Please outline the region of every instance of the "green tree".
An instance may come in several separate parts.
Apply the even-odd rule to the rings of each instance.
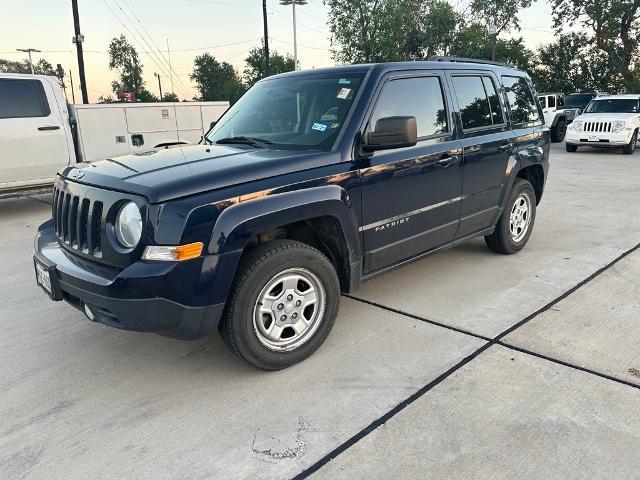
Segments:
[[[487,26],[491,25],[495,26],[497,36],[504,32],[508,32],[512,30],[520,30],[518,14],[522,9],[527,8],[533,3],[533,0],[472,0],[470,5],[472,14],[476,20],[478,19]]]
[[[110,43],[108,48],[109,62],[108,66],[110,70],[118,70],[119,74],[119,79],[112,82],[112,90],[116,94],[121,88],[128,92],[135,92],[138,100],[145,102],[151,102],[159,100],[145,88],[145,83],[142,77],[142,70],[143,66],[140,61],[136,49],[128,41],[125,35],[120,35],[120,37],[113,38]]]
[[[205,53],[196,57],[194,63],[194,69],[190,76],[191,79],[196,82],[196,87],[200,94],[198,100],[205,101],[215,101],[226,100],[232,103],[238,100],[244,91],[244,88],[238,74],[232,65],[226,62],[218,62],[210,53]]]
[[[260,47],[251,49],[248,56],[245,60],[246,66],[243,73],[244,80],[246,88],[250,88],[254,84],[261,79],[266,77],[264,61],[264,48]],[[282,55],[275,51],[270,51],[269,64],[269,74],[272,75],[283,73],[295,70],[295,62],[292,56],[288,55]]]
[[[178,97],[175,93],[171,92],[164,94],[161,100],[163,102],[178,102],[180,101]]]
[[[552,4],[554,8],[554,26],[559,29],[566,25],[573,25],[578,23],[590,30],[589,41],[599,62],[605,62],[608,75],[614,78],[614,83],[618,83],[615,77],[620,77],[620,83],[619,90],[634,91],[640,89],[640,74],[636,60],[640,54],[640,0],[553,0]]]
[[[0,73],[15,73],[30,74],[31,70],[29,60],[25,59],[21,61],[13,61],[4,59],[0,59]],[[34,65],[34,70],[35,74],[56,76],[56,72],[52,65],[47,60],[40,58]]]
[[[445,0],[435,0],[430,2],[427,9],[422,18],[422,36],[421,49],[424,57],[427,58],[434,56],[446,56],[451,54],[451,49],[458,35],[458,30],[462,22],[462,18],[460,14],[456,12],[449,2]]]
[[[421,0],[323,0],[329,9],[328,16],[328,23],[332,38],[334,59],[341,63],[365,63],[387,61],[409,60],[421,57],[425,35],[422,28],[425,12],[425,2]]]

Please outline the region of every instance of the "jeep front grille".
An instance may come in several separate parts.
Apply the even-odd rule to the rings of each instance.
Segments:
[[[59,188],[55,187],[53,193],[53,215],[55,232],[61,242],[74,249],[97,258],[102,258],[101,241],[103,202],[86,198],[81,195],[76,195]]]
[[[584,123],[584,132],[599,132],[606,133],[611,132],[612,125],[611,122],[597,122],[589,121]]]

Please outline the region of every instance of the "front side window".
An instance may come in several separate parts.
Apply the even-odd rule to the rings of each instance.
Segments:
[[[206,141],[213,143],[224,143],[239,137],[247,137],[260,141],[269,148],[312,150],[330,150],[338,137],[364,78],[364,73],[337,73],[322,75],[296,75],[270,79],[257,83],[235,104],[229,109],[206,136]]]
[[[38,80],[24,79],[0,79],[0,118],[16,118],[45,117],[49,115],[50,111],[42,83]]]
[[[636,99],[594,99],[587,107],[585,111],[587,113],[639,113],[639,101]]]
[[[453,82],[464,130],[486,127],[503,123],[503,116],[497,92],[492,80],[488,77],[484,76],[453,76]]]
[[[542,122],[541,116],[533,95],[527,81],[524,77],[503,76],[502,79],[511,111],[513,122],[515,127],[519,127],[539,125],[544,122]]]
[[[426,137],[440,134],[448,131],[446,110],[441,83],[438,77],[420,77],[391,80],[385,86],[374,109],[369,125],[369,130],[374,130],[377,120],[388,117],[399,116],[412,116],[416,118],[418,138]]]

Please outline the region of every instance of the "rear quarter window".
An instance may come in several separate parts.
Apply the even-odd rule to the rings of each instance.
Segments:
[[[527,81],[524,77],[508,76],[502,76],[502,80],[511,112],[514,127],[521,127],[541,125],[543,123],[538,106]]]
[[[45,117],[49,115],[50,111],[45,92],[42,84],[39,80],[25,79],[0,79],[0,119],[15,118]]]

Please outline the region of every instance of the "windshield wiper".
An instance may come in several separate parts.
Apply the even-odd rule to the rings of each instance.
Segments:
[[[273,142],[263,139],[251,137],[241,136],[235,136],[233,137],[229,137],[218,140],[214,143],[219,144],[244,144],[253,146],[257,148],[268,148],[268,145],[272,144]]]

